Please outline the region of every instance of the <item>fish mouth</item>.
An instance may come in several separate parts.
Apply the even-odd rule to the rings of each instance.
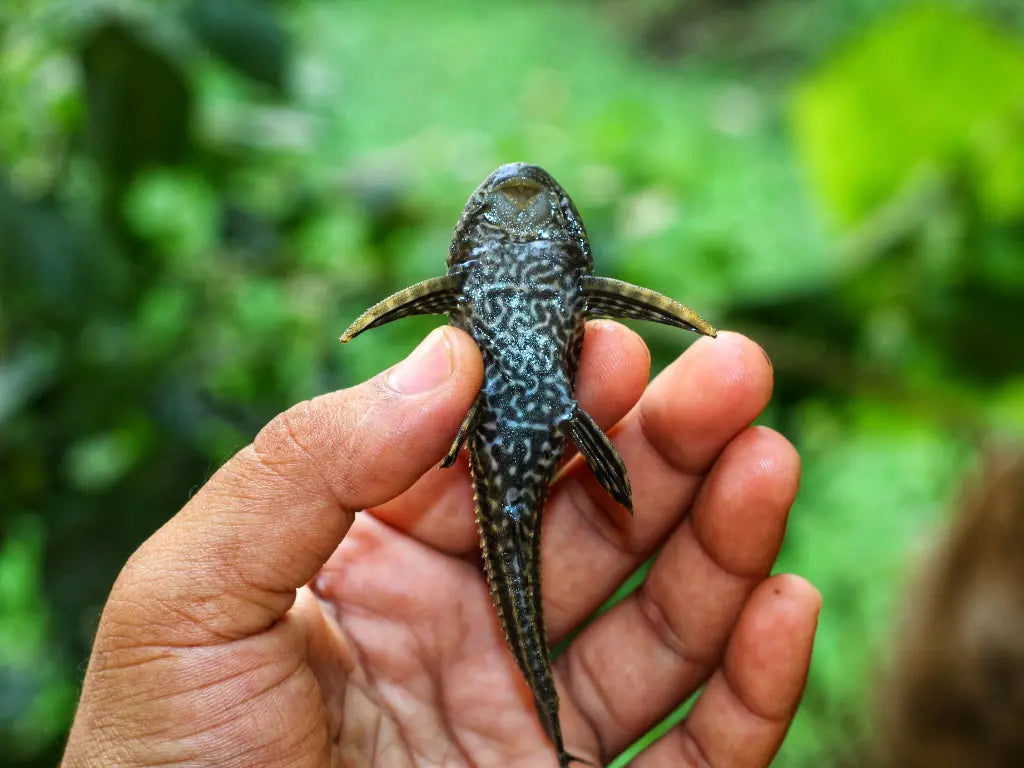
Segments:
[[[500,188],[505,185],[534,186],[544,189],[552,189],[557,188],[557,184],[551,176],[539,166],[524,162],[513,162],[501,165],[492,172],[484,183],[484,188],[490,191]]]
[[[519,211],[526,209],[540,193],[545,191],[543,186],[527,178],[520,176],[515,176],[496,185],[493,191],[502,195]]]

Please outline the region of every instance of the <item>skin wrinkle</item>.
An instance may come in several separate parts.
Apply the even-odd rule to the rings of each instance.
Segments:
[[[720,675],[731,698],[735,700],[743,709],[745,713],[754,717],[767,723],[776,723],[787,719],[785,712],[780,718],[757,710],[750,702],[745,700],[738,692],[737,687],[731,677],[728,669],[729,665],[724,665],[715,673]]]
[[[632,547],[623,544],[631,537],[624,536],[621,528],[610,521],[611,506],[615,503],[595,480],[593,486],[597,489],[592,495],[587,483],[577,482],[565,488],[562,495],[568,497],[569,504],[577,519],[585,523],[585,529],[591,533],[593,537],[602,541],[614,551],[626,554],[635,554]],[[600,495],[601,501],[597,503],[596,498]]]
[[[373,746],[371,753],[372,759],[370,765],[376,764],[380,743],[384,741],[383,753],[394,750],[400,750],[400,757],[404,757],[410,766],[414,764],[411,742],[407,737],[401,725],[392,717],[377,717],[377,726],[375,730]],[[394,731],[395,737],[388,739],[382,737],[382,732],[389,724]]]
[[[345,752],[361,749],[366,739],[364,735],[367,730],[367,721],[371,719],[375,720],[383,715],[383,709],[378,706],[370,708],[363,705],[370,700],[365,690],[365,679],[360,679],[360,674],[366,675],[362,669],[357,667],[356,671],[349,678],[344,699],[344,705],[345,709],[340,720],[341,730],[339,742]]]
[[[704,478],[705,472],[691,472],[676,466],[664,452],[656,446],[650,438],[645,423],[644,408],[642,404],[636,409],[638,417],[640,435],[644,441],[646,458],[647,462],[656,461],[658,465],[656,473],[665,475],[670,483],[676,483],[697,484],[690,494],[688,502],[684,505],[687,509],[691,505]]]
[[[247,693],[243,696],[232,700],[230,710],[222,714],[224,718],[219,720],[211,718],[201,723],[194,724],[202,729],[200,733],[236,724],[238,720],[237,710],[247,704],[252,703],[275,690],[287,685],[290,681],[309,671],[305,666],[297,665],[291,668],[288,673],[279,679],[270,682],[258,689]],[[201,686],[200,689],[204,689],[208,686]]]
[[[479,736],[488,743],[507,751],[514,745],[508,743],[507,739],[498,734],[477,726],[465,726],[458,728],[450,721],[448,712],[444,705],[446,701],[443,681],[445,676],[443,672],[437,674],[435,683],[441,691],[441,695],[437,701],[443,722],[448,728],[464,761],[461,765],[473,766],[477,764],[470,755],[469,748],[465,741],[465,732],[468,731]],[[517,755],[510,757],[509,761],[524,757],[537,751],[536,745],[532,747],[527,747]],[[546,753],[546,747],[542,746],[540,750]],[[499,623],[495,619],[495,627]]]
[[[400,467],[394,467],[395,459],[406,462],[414,444],[409,438],[415,438],[420,426],[420,418],[400,407],[401,401],[409,397],[397,395],[383,381],[381,376],[370,381],[376,396],[372,399],[375,408],[357,407],[353,424],[338,431],[342,434],[342,445],[335,451],[335,455],[344,455],[350,458],[350,466],[337,478],[343,489],[338,491],[339,496],[353,499],[363,495],[358,490],[359,486],[372,487],[387,487],[393,475],[403,473]],[[382,446],[396,443],[408,446],[409,450],[390,457],[393,463],[389,465],[379,460]],[[389,424],[387,436],[381,435],[378,425],[382,421]],[[371,436],[372,444],[359,443],[359,436]],[[381,419],[381,412],[388,413],[387,418]],[[363,506],[351,504],[349,508],[359,508]],[[409,429],[410,420],[413,424],[413,429]]]
[[[265,497],[255,499],[256,510],[233,510],[237,505],[238,496],[234,492],[240,484],[237,477],[251,467],[254,476],[251,480],[246,477],[246,483],[263,484],[269,479],[269,486],[272,490],[271,498],[281,495],[276,486],[279,482],[303,497],[319,498],[308,493],[308,487],[288,472],[284,471],[277,466],[277,462],[271,460],[271,454],[257,445],[264,443],[271,439],[268,432],[271,428],[278,429],[276,420],[282,418],[283,414],[259,431],[252,442],[232,459],[226,467],[231,467],[230,473],[225,472],[222,489],[215,488],[209,500],[202,506],[209,508],[218,509],[207,502],[221,495],[227,503],[223,506],[229,513],[234,511],[235,515],[260,514],[267,501]],[[216,474],[211,482],[215,482],[219,479]]]
[[[179,744],[184,740],[194,736],[204,736],[208,730],[219,729],[226,725],[231,725],[234,721],[234,715],[230,715],[227,720],[219,722],[215,721],[212,723],[207,720],[200,722],[190,723],[202,730],[195,732],[187,732],[174,738],[170,744]],[[119,743],[125,745],[133,743],[138,735],[133,728],[131,734],[125,733],[120,739]],[[165,762],[164,761],[148,763],[154,765],[181,765],[180,759],[176,758]],[[251,755],[252,745],[247,739],[245,744],[240,746],[239,749],[243,750],[247,755]],[[278,682],[268,687],[267,691],[272,690],[276,686],[285,684],[291,676],[291,675]],[[226,762],[222,759],[218,759],[217,765],[231,765],[232,763]],[[137,717],[126,721],[130,725],[135,725],[138,721]],[[155,699],[151,699],[148,703],[163,700],[170,697],[158,697]],[[248,757],[245,762],[236,763],[239,765],[249,765]],[[262,694],[258,692],[251,698],[255,698]],[[153,733],[147,732],[146,736],[153,736]],[[176,751],[186,747],[182,744]],[[112,722],[107,725],[117,725]],[[247,699],[242,699],[243,704]],[[194,751],[193,747],[188,751]],[[132,764],[138,764],[136,761]]]
[[[623,722],[614,705],[614,699],[600,682],[602,676],[597,673],[588,653],[580,652],[575,654],[567,654],[567,667],[577,702],[588,702],[588,707],[580,706],[581,712],[594,734],[601,734],[602,730],[596,724],[602,721],[614,723],[621,727]],[[648,603],[662,618],[653,617],[638,605],[639,614],[648,626],[651,633],[661,645],[678,659],[680,663],[697,671],[696,682],[691,688],[695,689],[705,679],[718,661],[718,657],[709,662],[687,652],[681,640],[664,617],[660,607],[653,601]],[[640,728],[642,732],[662,719],[676,704],[670,704],[662,711],[647,718],[649,722]],[[602,737],[600,755],[612,755],[611,745]],[[598,702],[604,715],[594,712],[590,704],[594,699]],[[635,739],[635,735],[629,737],[619,746],[619,750]],[[587,680],[585,689],[580,688],[579,679]],[[686,699],[684,694],[679,700]]]
[[[262,609],[267,612],[275,615],[275,620],[281,615],[280,604],[294,601],[296,589],[288,587],[276,588],[257,583],[234,560],[230,566],[236,577],[236,583],[241,584],[243,592],[239,592],[236,586],[226,585],[222,588],[220,594],[233,596],[238,602]],[[255,594],[262,594],[269,598],[267,603],[259,602]],[[286,581],[286,579],[275,574],[275,580]],[[252,591],[253,595],[243,594],[248,591]]]
[[[715,547],[710,547],[703,539],[698,527],[694,525],[691,517],[684,523],[703,554],[711,564],[725,575],[743,581],[747,581],[753,578],[762,579],[766,576],[764,569],[759,569],[753,573],[748,574],[741,571],[733,570],[721,561],[721,556],[712,551]]]
[[[687,721],[685,720],[680,726],[682,740],[685,746],[690,748],[695,754],[691,755],[694,759],[692,764],[693,768],[716,768],[708,758],[705,750],[696,736],[686,727]]]
[[[698,669],[705,670],[717,663],[719,656],[711,658],[703,658],[687,648],[681,634],[669,618],[662,603],[652,593],[646,579],[634,594],[638,610],[652,632],[661,644],[677,656],[682,663],[692,665]],[[706,675],[700,674],[701,679]]]
[[[241,627],[235,632],[225,631],[215,627],[206,620],[195,615],[183,606],[175,605],[170,601],[156,598],[157,602],[163,605],[168,615],[175,615],[192,625],[202,630],[220,643],[228,643],[242,639],[251,634],[247,627],[244,631]],[[272,626],[273,622],[266,623],[260,622],[255,625],[265,628]],[[210,645],[206,640],[196,643],[196,645]],[[173,626],[177,630],[177,625],[167,625],[169,629]],[[223,606],[220,606],[220,613],[223,613]]]
[[[235,723],[240,706],[255,700],[284,685],[297,674],[303,672],[302,666],[296,666],[285,675],[266,684],[263,688],[251,692],[240,698],[233,698],[231,708],[225,712],[223,720],[209,719],[178,722],[167,725],[180,726],[190,726],[198,730],[188,730],[176,735],[174,741],[179,742],[192,737],[204,735],[206,731]],[[243,670],[215,680],[196,685],[181,691],[163,692],[153,696],[153,692],[138,693],[128,701],[130,705],[136,708],[163,702],[174,704],[174,700],[181,697],[190,698],[193,693],[211,690],[248,676],[257,670]],[[125,716],[124,721],[137,726],[139,722],[138,712],[129,717]],[[150,737],[157,734],[147,730],[144,735]],[[138,738],[137,732],[133,738]],[[265,667],[272,666],[266,663]]]
[[[658,441],[651,436],[654,432],[647,410],[648,406],[645,398],[642,398],[638,410],[638,419],[640,431],[647,443],[653,450],[653,454],[659,457],[667,468],[671,469],[672,473],[677,476],[688,477],[702,477],[718,458],[718,453],[711,457],[701,466],[692,468],[685,466],[685,462],[678,460],[672,456],[662,447],[658,445]]]
[[[305,411],[302,415],[306,424],[304,429],[296,429],[296,418],[291,409],[285,412],[282,417],[284,429],[289,442],[305,456],[308,461],[308,465],[314,468],[316,477],[320,481],[321,487],[325,488],[332,499],[334,507],[338,510],[345,510],[347,506],[343,503],[341,495],[337,493],[332,483],[327,479],[322,470],[322,463],[318,461],[313,453],[305,446],[300,438],[301,434],[308,430],[308,423],[312,422],[317,423],[321,420],[313,412],[312,403],[307,402],[302,410]],[[319,429],[313,431],[319,433]]]
[[[256,446],[256,441],[262,442],[261,435],[272,425],[268,424],[255,436],[254,441],[243,448],[229,461],[230,470],[217,473],[204,493],[206,503],[202,506],[214,508],[224,507],[225,511],[234,512],[236,516],[261,512],[269,498],[276,498],[279,494],[276,480],[299,492],[303,492],[307,489],[288,473],[281,471],[271,463],[262,461],[260,453]],[[244,490],[249,487],[260,488],[260,492],[251,496]],[[223,505],[210,504],[215,500],[224,501]],[[252,503],[239,505],[241,499]],[[194,505],[190,502],[186,510],[192,509]]]
[[[662,605],[655,599],[650,591],[650,582],[646,582],[637,595],[642,613],[651,625],[656,637],[660,638],[662,644],[687,661],[699,666],[703,670],[701,677],[706,677],[708,672],[718,660],[717,655],[714,660],[704,660],[694,657],[686,651],[679,632],[671,624]],[[710,557],[706,544],[694,536],[695,540],[708,557],[709,562],[726,575],[743,581],[753,578],[760,580],[768,569],[764,568],[754,576],[746,575],[729,570]],[[792,494],[788,489],[780,493],[775,493],[767,503],[772,507],[786,508],[791,500]],[[764,479],[770,487],[777,488],[779,483],[771,478],[785,476],[782,463],[772,463],[773,467],[779,467],[780,471],[771,473]],[[714,487],[706,484],[700,491],[706,504],[710,494],[715,494]],[[692,518],[683,524],[696,528],[695,518]],[[650,615],[654,609],[661,618]],[[750,452],[745,451],[738,456],[744,456]],[[740,499],[733,503],[741,503]]]
[[[371,750],[371,764],[375,764],[377,761],[379,742],[383,723],[382,719],[378,719],[376,728],[374,734]]]
[[[200,552],[203,569],[218,576],[216,585],[211,584],[207,593],[193,596],[189,601],[199,606],[218,602],[223,595],[235,596],[241,606],[262,608],[274,614],[274,621],[286,611],[294,597],[294,586],[276,587],[266,583],[274,581],[273,562],[267,562],[261,570],[265,575],[259,581],[248,574],[244,567],[251,564],[237,556],[241,550],[234,543],[210,542],[206,552]],[[189,573],[195,565],[190,561],[188,569],[176,569],[175,575],[181,577],[182,581],[188,581]],[[261,598],[265,598],[268,602],[261,602]],[[283,577],[280,582],[288,582]]]
[[[112,612],[116,615],[106,620],[114,626],[131,627],[144,626],[150,622],[143,619],[149,606],[147,602],[133,599],[130,591],[124,583],[115,583],[109,605],[118,609],[129,608],[128,610],[117,610]],[[119,635],[113,634],[112,638],[119,638]]]
[[[310,718],[306,721],[308,725],[307,730],[301,733],[296,740],[297,744],[310,743],[321,740],[315,738],[322,726],[324,733],[324,739],[320,745],[321,755],[330,755],[331,747],[331,740],[329,724],[325,709],[321,698],[320,717]],[[315,675],[311,674],[313,686],[320,692],[320,685]],[[285,737],[283,733],[280,742],[285,743]],[[295,763],[299,764],[301,757],[297,757]],[[250,752],[246,749],[246,757]]]
[[[296,450],[309,461],[306,463],[314,468],[314,478],[320,481],[321,489],[326,490],[336,509],[349,511],[343,500],[343,496],[332,483],[327,480],[320,469],[320,465],[297,437],[294,422],[297,413],[305,412],[304,423],[316,423],[317,419],[308,417],[312,407],[312,401],[307,400],[289,409],[274,419],[258,433],[252,444],[253,458],[272,475],[283,480],[288,484],[307,495],[318,497],[320,494],[309,494],[308,481],[310,477],[308,473],[301,474],[297,478],[276,465],[283,464],[289,467],[294,463],[294,458],[287,456],[292,450]],[[280,452],[286,454],[279,457]]]
[[[139,768],[164,768],[168,767],[173,768],[178,768],[181,764],[179,760],[157,761],[138,761],[140,760],[132,756],[133,764],[141,767]],[[130,754],[126,752],[125,755]]]
[[[164,721],[161,728],[154,728],[151,727],[147,729],[146,734],[148,738],[162,737],[173,733],[178,726],[178,723],[171,721]]]
[[[409,632],[417,649],[417,655],[421,661],[420,669],[430,670],[435,668],[433,654],[428,653],[424,648],[433,643],[428,643],[415,632]],[[359,604],[357,611],[347,610],[348,615],[359,615],[380,618],[390,623],[390,618],[376,609],[376,606]],[[433,704],[443,702],[443,695],[438,693],[439,685],[439,673],[430,673],[432,696]],[[456,731],[449,727],[448,731],[457,741],[460,752],[466,761],[465,765],[472,765],[473,763]],[[376,679],[372,671],[373,667],[368,664],[367,660],[363,659],[359,662],[371,685],[376,683]],[[447,712],[442,705],[438,710],[443,724],[449,723]],[[395,535],[403,535],[393,529],[384,522],[379,523]],[[495,741],[492,735],[473,729],[491,741]],[[425,699],[420,699],[425,705],[432,702]],[[415,545],[421,543],[416,541],[408,542]],[[400,678],[393,681],[398,683],[403,682]],[[446,632],[444,636],[455,635]],[[443,647],[440,652],[443,657],[444,653]],[[426,759],[426,754],[419,753]],[[410,693],[412,688],[406,688]],[[396,721],[396,727],[401,728]],[[482,583],[479,588],[484,589]],[[499,739],[496,743],[502,743]]]
[[[451,743],[460,759],[467,765],[473,764],[459,728],[451,721],[446,703],[444,676],[436,669],[431,674],[434,693],[434,702],[436,709],[440,716],[442,726],[452,737]]]
[[[392,712],[386,696],[379,694],[381,688],[377,680],[372,667],[367,661],[358,642],[353,642],[349,640],[349,645],[354,656],[357,668],[361,670],[365,679],[365,686],[350,678],[349,684],[359,689],[368,700],[376,705],[378,714],[378,723],[385,717],[392,721],[396,730],[402,738],[402,742],[408,745],[408,749],[412,749],[413,741],[407,737],[402,726]],[[368,606],[362,606],[362,611],[365,615],[378,616],[390,623],[390,619],[375,612]],[[345,628],[339,627],[343,633]],[[408,756],[411,762],[411,752]],[[347,613],[353,613],[350,609]]]
[[[624,572],[624,578],[634,571],[639,563],[657,549],[672,533],[674,526],[670,526],[655,539],[646,545],[622,546],[624,542],[635,541],[632,537],[623,536],[620,528],[611,528],[605,525],[603,516],[592,511],[591,506],[614,503],[599,486],[595,489],[579,478],[568,478],[558,491],[569,496],[570,506],[577,512],[573,519],[582,519],[588,523],[587,529],[599,533],[599,538],[609,544],[613,552],[631,555],[630,565]],[[648,441],[649,453],[660,464],[659,471],[663,471],[678,483],[684,481],[688,482],[700,480],[671,466],[663,456]],[[587,615],[591,613],[620,586],[621,582],[613,584],[589,601]],[[689,508],[702,486],[698,485],[689,495],[689,500],[683,502],[682,507]],[[552,632],[552,638],[555,643],[573,628],[568,625],[563,631]],[[566,611],[567,617],[580,611]],[[580,493],[586,497],[586,501],[581,500]],[[552,601],[551,597],[545,595],[546,601]]]
[[[565,670],[567,687],[573,694],[572,699],[577,702],[577,710],[593,736],[597,742],[599,755],[604,756],[609,754],[609,747],[601,730],[597,725],[597,718],[593,712],[593,706],[582,706],[579,702],[596,702],[606,717],[610,719],[612,710],[610,702],[603,689],[595,683],[598,678],[591,666],[587,654],[579,653],[565,656],[569,661],[556,666]],[[585,681],[585,687],[590,695],[581,694],[581,681]]]
[[[201,692],[231,683],[245,678],[251,675],[255,677],[261,670],[274,668],[276,660],[269,660],[264,663],[254,667],[233,672],[217,678],[200,683],[190,683],[188,688],[183,691],[164,691],[154,696],[146,693],[148,703],[171,700],[183,694]],[[254,691],[242,698],[233,699],[232,704],[236,706],[249,700],[253,700],[286,682],[297,673],[302,671],[301,665],[295,665],[280,679],[266,684],[264,688]],[[182,669],[182,674],[187,676],[186,671]],[[205,727],[207,723],[201,725]]]
[[[101,651],[97,653],[97,658],[101,663],[101,667],[97,670],[101,677],[109,674],[116,673],[155,662],[162,661],[169,661],[175,659],[175,654],[167,649],[161,649],[153,654],[121,663],[111,660],[115,656],[123,655],[123,651],[119,652]],[[143,650],[143,647],[135,647],[130,650]]]

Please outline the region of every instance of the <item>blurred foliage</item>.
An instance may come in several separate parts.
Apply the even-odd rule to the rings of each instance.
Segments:
[[[0,752],[15,765],[53,765],[60,751],[99,610],[124,558],[269,418],[295,401],[361,380],[400,357],[436,319],[414,319],[380,329],[374,343],[342,351],[335,336],[359,310],[390,291],[440,271],[451,229],[467,194],[497,164],[519,158],[544,165],[571,191],[589,226],[599,270],[680,296],[721,326],[742,329],[763,344],[776,364],[777,394],[763,421],[785,431],[803,452],[805,477],[779,567],[806,574],[824,591],[825,605],[806,701],[777,762],[784,766],[853,765],[870,729],[872,676],[884,660],[888,628],[913,554],[943,521],[950,494],[988,434],[1024,432],[1024,54],[1024,8],[1009,0],[931,4],[890,0],[661,0],[515,4],[105,0],[7,0],[0,10]],[[643,326],[659,366],[679,353],[684,338],[672,329]]]
[[[922,174],[948,171],[950,165],[960,165],[976,176],[969,181],[976,189],[983,212],[992,218],[1013,220],[1024,210],[1024,190],[1019,183],[1024,169],[1024,147],[1012,139],[1019,134],[1024,98],[1024,51],[1000,32],[968,16],[940,6],[917,5],[909,8],[873,29],[802,84],[796,110],[797,136],[828,203],[843,220],[854,221],[869,215],[906,185],[915,183]]]

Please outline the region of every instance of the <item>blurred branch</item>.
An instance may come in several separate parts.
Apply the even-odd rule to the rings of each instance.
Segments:
[[[842,351],[836,346],[800,333],[787,331],[772,326],[740,321],[733,328],[755,340],[766,350],[780,381],[795,380],[807,381],[843,396],[868,396],[956,432],[970,440],[980,440],[992,431],[992,422],[974,403],[982,395],[942,386],[908,382],[905,376],[884,366],[858,360],[852,355]]]

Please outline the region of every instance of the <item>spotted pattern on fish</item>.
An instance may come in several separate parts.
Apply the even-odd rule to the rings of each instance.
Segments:
[[[614,498],[632,511],[631,493],[625,466],[607,437],[575,401],[573,388],[587,318],[598,316],[639,318],[670,324],[714,336],[716,331],[692,310],[648,289],[592,275],[593,260],[584,225],[571,199],[551,176],[537,166],[514,163],[500,166],[471,194],[456,227],[448,253],[448,273],[403,290],[367,310],[342,334],[342,342],[390,320],[417,313],[448,312],[450,323],[469,333],[478,344],[485,364],[482,387],[442,466],[453,464],[463,443],[468,444],[477,520],[487,578],[509,649],[532,692],[539,721],[554,746],[560,767],[581,760],[565,750],[558,714],[559,704],[551,669],[542,611],[540,574],[541,518],[549,487],[568,438],[572,438],[600,483]]]

